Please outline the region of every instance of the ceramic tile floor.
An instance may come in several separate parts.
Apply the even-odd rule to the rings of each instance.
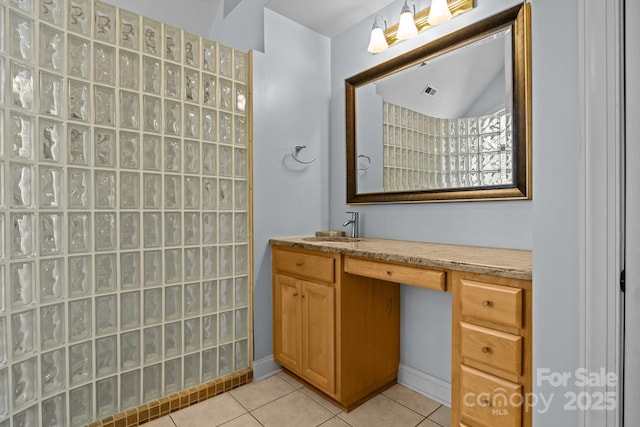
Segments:
[[[211,426],[238,427],[388,427],[449,427],[450,412],[449,408],[400,385],[395,385],[347,414],[284,372],[278,374],[261,381],[252,383],[146,424],[145,427],[188,427]]]

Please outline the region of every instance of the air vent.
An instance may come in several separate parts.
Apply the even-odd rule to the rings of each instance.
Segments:
[[[439,90],[431,85],[427,85],[423,91],[423,94],[428,96],[433,97],[436,95]]]

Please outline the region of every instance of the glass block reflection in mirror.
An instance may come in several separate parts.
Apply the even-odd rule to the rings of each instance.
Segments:
[[[5,138],[0,150],[0,174],[7,182],[0,190],[0,425],[86,425],[151,400],[247,367],[249,359],[250,266],[249,187],[249,56],[179,29],[101,2],[89,0],[0,0],[0,132]],[[509,163],[510,157],[493,156],[496,141],[479,137],[476,159],[479,180],[495,179],[494,168]],[[495,129],[492,122],[477,122],[478,129]]]

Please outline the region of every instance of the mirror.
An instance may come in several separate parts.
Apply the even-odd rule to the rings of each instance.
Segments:
[[[531,199],[531,94],[530,3],[524,3],[390,60],[346,80],[347,203],[374,203],[509,199]]]

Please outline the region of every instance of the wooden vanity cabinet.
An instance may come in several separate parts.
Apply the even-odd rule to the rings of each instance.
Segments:
[[[381,390],[395,383],[399,360],[399,285],[371,278],[353,275],[343,272],[341,254],[295,248],[274,246],[272,254],[273,288],[273,336],[275,360],[286,369],[325,394],[345,409],[349,410]]]
[[[452,381],[452,425],[474,427],[530,427],[532,422],[531,409],[525,402],[525,398],[530,395],[532,389],[531,378],[532,325],[531,310],[531,281],[453,271],[452,276],[453,326]]]

